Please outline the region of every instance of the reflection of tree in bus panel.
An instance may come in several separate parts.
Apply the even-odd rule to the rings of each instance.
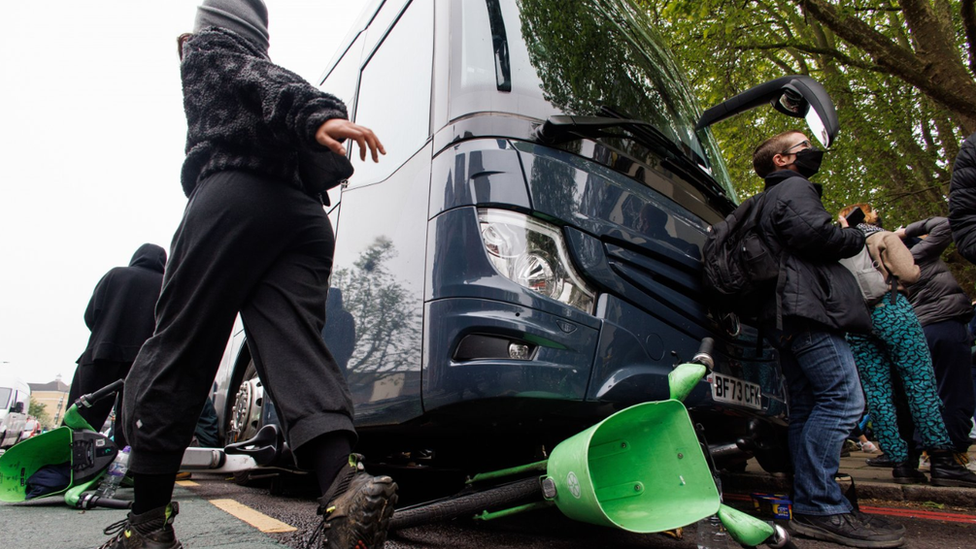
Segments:
[[[378,373],[393,373],[417,369],[420,363],[420,344],[421,332],[417,313],[421,305],[387,268],[387,262],[397,256],[397,251],[389,238],[381,237],[365,250],[350,268],[337,269],[332,276],[332,286],[341,289],[343,307],[352,317],[355,343],[346,365],[346,375],[350,386],[357,387],[366,377],[373,378]]]

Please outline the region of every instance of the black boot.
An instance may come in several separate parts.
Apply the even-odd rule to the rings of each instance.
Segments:
[[[951,450],[936,450],[930,452],[930,465],[931,485],[936,486],[963,487],[976,487],[976,475],[958,462]]]
[[[105,534],[115,536],[110,540],[104,543],[99,549],[182,549],[182,545],[176,538],[172,525],[173,521],[179,510],[177,503],[172,502],[165,506],[151,510],[139,515],[129,513],[127,517],[111,525],[104,530]]]
[[[923,484],[928,482],[928,478],[921,472],[917,468],[917,459],[914,463],[910,461],[895,463],[892,471],[892,475],[895,483],[900,484]]]
[[[894,463],[890,459],[885,453],[884,453],[872,458],[868,458],[864,461],[870,466],[875,467],[893,467]]]

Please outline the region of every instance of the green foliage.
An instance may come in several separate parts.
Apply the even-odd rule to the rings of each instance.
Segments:
[[[824,0],[639,0],[668,42],[705,108],[768,80],[789,74],[808,74],[822,83],[836,103],[842,132],[827,155],[816,181],[824,185],[824,201],[828,211],[837,211],[849,203],[868,202],[882,212],[889,228],[948,212],[947,198],[951,165],[962,139],[976,129],[972,111],[954,99],[956,94],[976,88],[972,44],[967,41],[961,0],[948,0],[934,4],[889,0],[831,2]],[[712,127],[725,156],[732,179],[740,198],[759,192],[762,184],[751,169],[752,150],[766,138],[789,129],[805,129],[801,120],[774,115],[770,109],[758,109]],[[946,256],[966,288],[973,289],[974,268],[952,252]]]
[[[680,74],[665,50],[660,47],[662,40],[652,32],[649,26],[635,20],[644,16],[630,3],[617,0],[592,0],[587,2],[556,0],[520,0],[520,16],[530,60],[540,78],[546,99],[565,113],[595,115],[605,106],[610,106],[630,115],[653,122],[663,131],[669,131],[681,141],[693,141],[694,103]]]
[[[712,140],[705,140],[706,150],[699,150],[699,140],[694,128],[698,116],[696,103],[684,78],[664,46],[664,41],[648,22],[646,13],[631,0],[520,0],[520,17],[529,59],[539,78],[545,98],[564,113],[588,116],[604,114],[609,109],[626,118],[636,118],[650,123],[667,137],[697,155],[712,160],[711,170],[721,186],[732,193],[724,166]],[[624,145],[625,149],[638,158],[642,156],[638,148]]]
[[[37,418],[41,424],[46,425],[50,423],[50,418],[46,408],[47,408],[46,404],[39,402],[31,395],[29,403],[28,415]]]

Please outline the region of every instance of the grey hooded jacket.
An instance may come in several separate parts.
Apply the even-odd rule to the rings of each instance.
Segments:
[[[952,241],[952,235],[948,219],[944,217],[933,217],[909,225],[905,230],[907,236],[912,237],[929,235],[910,248],[916,264],[921,268],[921,275],[918,282],[907,287],[908,297],[913,306],[920,323],[924,326],[935,323],[951,320],[968,322],[973,315],[973,311],[970,299],[955,279],[940,256]]]

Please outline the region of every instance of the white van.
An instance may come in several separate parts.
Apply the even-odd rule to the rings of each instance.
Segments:
[[[28,384],[17,378],[8,376],[0,376],[0,448],[8,448],[18,442],[27,423],[30,395],[30,389]]]

